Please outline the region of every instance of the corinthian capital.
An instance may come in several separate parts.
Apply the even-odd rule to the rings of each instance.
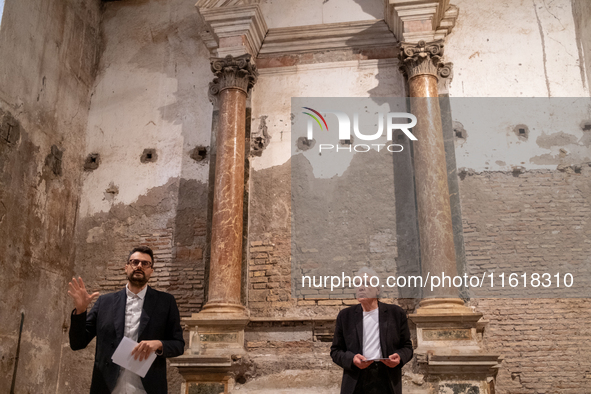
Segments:
[[[401,43],[401,51],[399,57],[401,63],[400,70],[410,79],[416,75],[427,74],[432,75],[436,77],[441,76],[449,76],[451,70],[442,62],[443,50],[443,40],[427,43],[424,40],[417,43]]]
[[[221,90],[233,88],[243,90],[247,95],[250,90],[255,84],[258,76],[258,72],[255,64],[251,61],[252,57],[249,53],[235,57],[228,55],[224,58],[211,58],[211,69],[215,76],[214,80],[210,84],[209,89],[210,99],[214,101],[212,96],[216,96]]]

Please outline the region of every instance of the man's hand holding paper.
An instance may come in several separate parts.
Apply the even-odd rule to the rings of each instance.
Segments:
[[[144,349],[146,347],[141,345],[149,342],[161,342],[159,341],[144,341],[140,344],[127,337],[123,337],[123,338],[112,357],[113,362],[118,365],[135,373],[143,378],[156,358],[156,354],[152,350],[148,355]]]

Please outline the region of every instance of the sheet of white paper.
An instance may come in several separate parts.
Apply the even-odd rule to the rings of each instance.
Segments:
[[[135,373],[143,378],[146,374],[156,357],[155,353],[150,354],[147,359],[140,361],[135,359],[131,354],[132,351],[138,343],[127,337],[123,337],[123,338],[112,357],[114,363]]]

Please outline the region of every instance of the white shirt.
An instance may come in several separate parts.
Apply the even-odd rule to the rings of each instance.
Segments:
[[[137,295],[130,291],[127,284],[126,289],[126,297],[125,319],[124,336],[137,341],[141,314],[147,289],[146,285]],[[140,376],[122,367],[113,394],[147,394],[143,387]]]
[[[368,359],[382,358],[379,327],[379,313],[378,315],[379,307],[369,312],[363,312],[363,355]]]

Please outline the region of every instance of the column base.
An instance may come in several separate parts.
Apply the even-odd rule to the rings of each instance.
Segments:
[[[469,385],[474,393],[487,393],[490,386],[494,381],[500,361],[499,355],[484,352],[482,341],[482,333],[487,322],[482,319],[483,314],[474,311],[458,298],[433,298],[422,300],[414,314],[408,318],[416,324],[417,336],[417,348],[415,352],[421,374],[436,388],[438,393],[443,387],[451,388]]]
[[[199,314],[193,314],[193,316],[200,315],[204,313],[209,313],[222,314],[226,314],[243,315],[247,317],[250,316],[249,310],[245,306],[238,304],[209,302],[204,306]]]
[[[420,301],[419,306],[416,311],[416,315],[429,315],[436,314],[434,315],[447,314],[472,314],[473,310],[465,305],[464,301],[459,298],[427,298]]]
[[[250,313],[248,309],[241,305],[222,303],[209,303],[198,313],[193,313],[190,318],[183,318],[182,322],[189,328],[189,347],[184,354],[171,360],[171,365],[177,367],[184,380],[183,393],[199,392],[216,393],[228,393],[228,389],[232,386],[234,372],[245,362],[246,351],[244,345],[244,330],[250,319]]]
[[[189,349],[184,353],[191,355],[222,357],[226,357],[231,358],[232,356],[245,354],[244,343],[244,330],[250,319],[250,311],[241,305],[225,304],[207,304],[200,313],[193,313],[191,317],[182,319],[183,323],[187,325],[190,331],[189,338]]]

